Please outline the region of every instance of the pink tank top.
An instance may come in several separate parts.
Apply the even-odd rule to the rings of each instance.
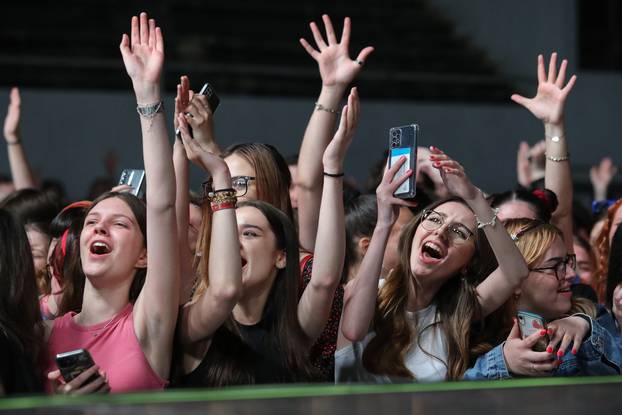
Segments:
[[[80,326],[74,320],[75,312],[70,312],[54,320],[54,325],[48,341],[48,361],[46,373],[53,370],[57,370],[55,359],[56,354],[70,351],[81,348],[89,351],[94,361],[107,375],[111,392],[115,393],[155,389],[162,389],[167,385],[167,381],[161,378],[151,367],[142,350],[134,330],[133,319],[133,306],[130,302],[120,313],[111,320],[90,326]],[[48,382],[46,388],[48,392],[52,392],[52,384]]]

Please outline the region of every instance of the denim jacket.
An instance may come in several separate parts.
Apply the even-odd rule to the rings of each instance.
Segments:
[[[560,365],[552,371],[552,376],[579,376],[602,375],[618,375],[622,373],[622,339],[615,323],[615,318],[611,321],[612,315],[605,310],[599,309],[599,316],[596,321],[590,318],[591,326],[591,333],[581,345],[576,356],[569,351],[562,357]],[[466,371],[463,377],[466,380],[488,380],[509,379],[514,376],[508,371],[503,353],[504,342],[478,358],[474,366]]]

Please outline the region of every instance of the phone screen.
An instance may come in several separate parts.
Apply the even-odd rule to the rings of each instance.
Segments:
[[[395,177],[399,177],[403,176],[410,167],[411,163],[410,156],[411,158],[411,152],[409,147],[405,147],[403,148],[392,148],[390,151],[390,165],[393,165],[398,162],[401,157],[405,155],[406,160],[397,173]],[[410,180],[406,180],[395,192],[395,194],[408,193],[410,192]]]

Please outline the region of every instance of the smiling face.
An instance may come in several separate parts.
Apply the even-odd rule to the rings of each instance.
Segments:
[[[122,199],[115,197],[111,197],[101,201],[91,209],[85,219],[83,229],[80,236],[80,254],[83,271],[95,287],[110,282],[133,278],[135,268],[146,268],[146,251],[143,234],[130,207]]]
[[[240,176],[245,176],[256,177],[256,172],[254,167],[244,158],[234,153],[224,158],[224,160],[228,167],[232,178]],[[256,180],[250,180],[247,184],[247,191],[245,195],[238,197],[238,201],[243,202],[241,201],[258,200],[258,194],[256,186]]]
[[[517,308],[521,310],[530,311],[538,314],[547,319],[552,319],[557,318],[569,312],[571,307],[571,298],[572,294],[570,290],[571,282],[574,277],[575,273],[570,267],[566,267],[566,275],[558,282],[553,269],[537,271],[532,269],[539,268],[545,268],[557,266],[565,259],[567,250],[563,241],[560,237],[556,237],[551,245],[545,252],[540,260],[530,267],[532,270],[522,284],[518,293],[519,297]]]
[[[450,237],[451,227],[458,229],[462,227],[475,234],[476,229],[476,223],[474,215],[471,210],[462,203],[451,201],[438,206],[433,210],[443,216],[443,223],[438,229],[429,230],[420,224],[416,230],[412,242],[410,261],[411,270],[423,287],[428,286],[438,289],[449,278],[455,275],[469,263],[475,252],[474,237],[470,237],[465,243],[457,244]]]
[[[279,269],[283,269],[286,263],[284,250],[278,248],[276,236],[272,230],[268,221],[261,211],[251,206],[237,208],[236,213],[240,243],[240,252],[242,263],[242,280],[244,288],[269,289]]]

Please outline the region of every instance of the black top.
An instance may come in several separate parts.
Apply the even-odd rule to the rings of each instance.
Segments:
[[[43,393],[43,380],[33,361],[33,357],[27,354],[18,338],[10,332],[0,326],[0,379],[6,395]]]

